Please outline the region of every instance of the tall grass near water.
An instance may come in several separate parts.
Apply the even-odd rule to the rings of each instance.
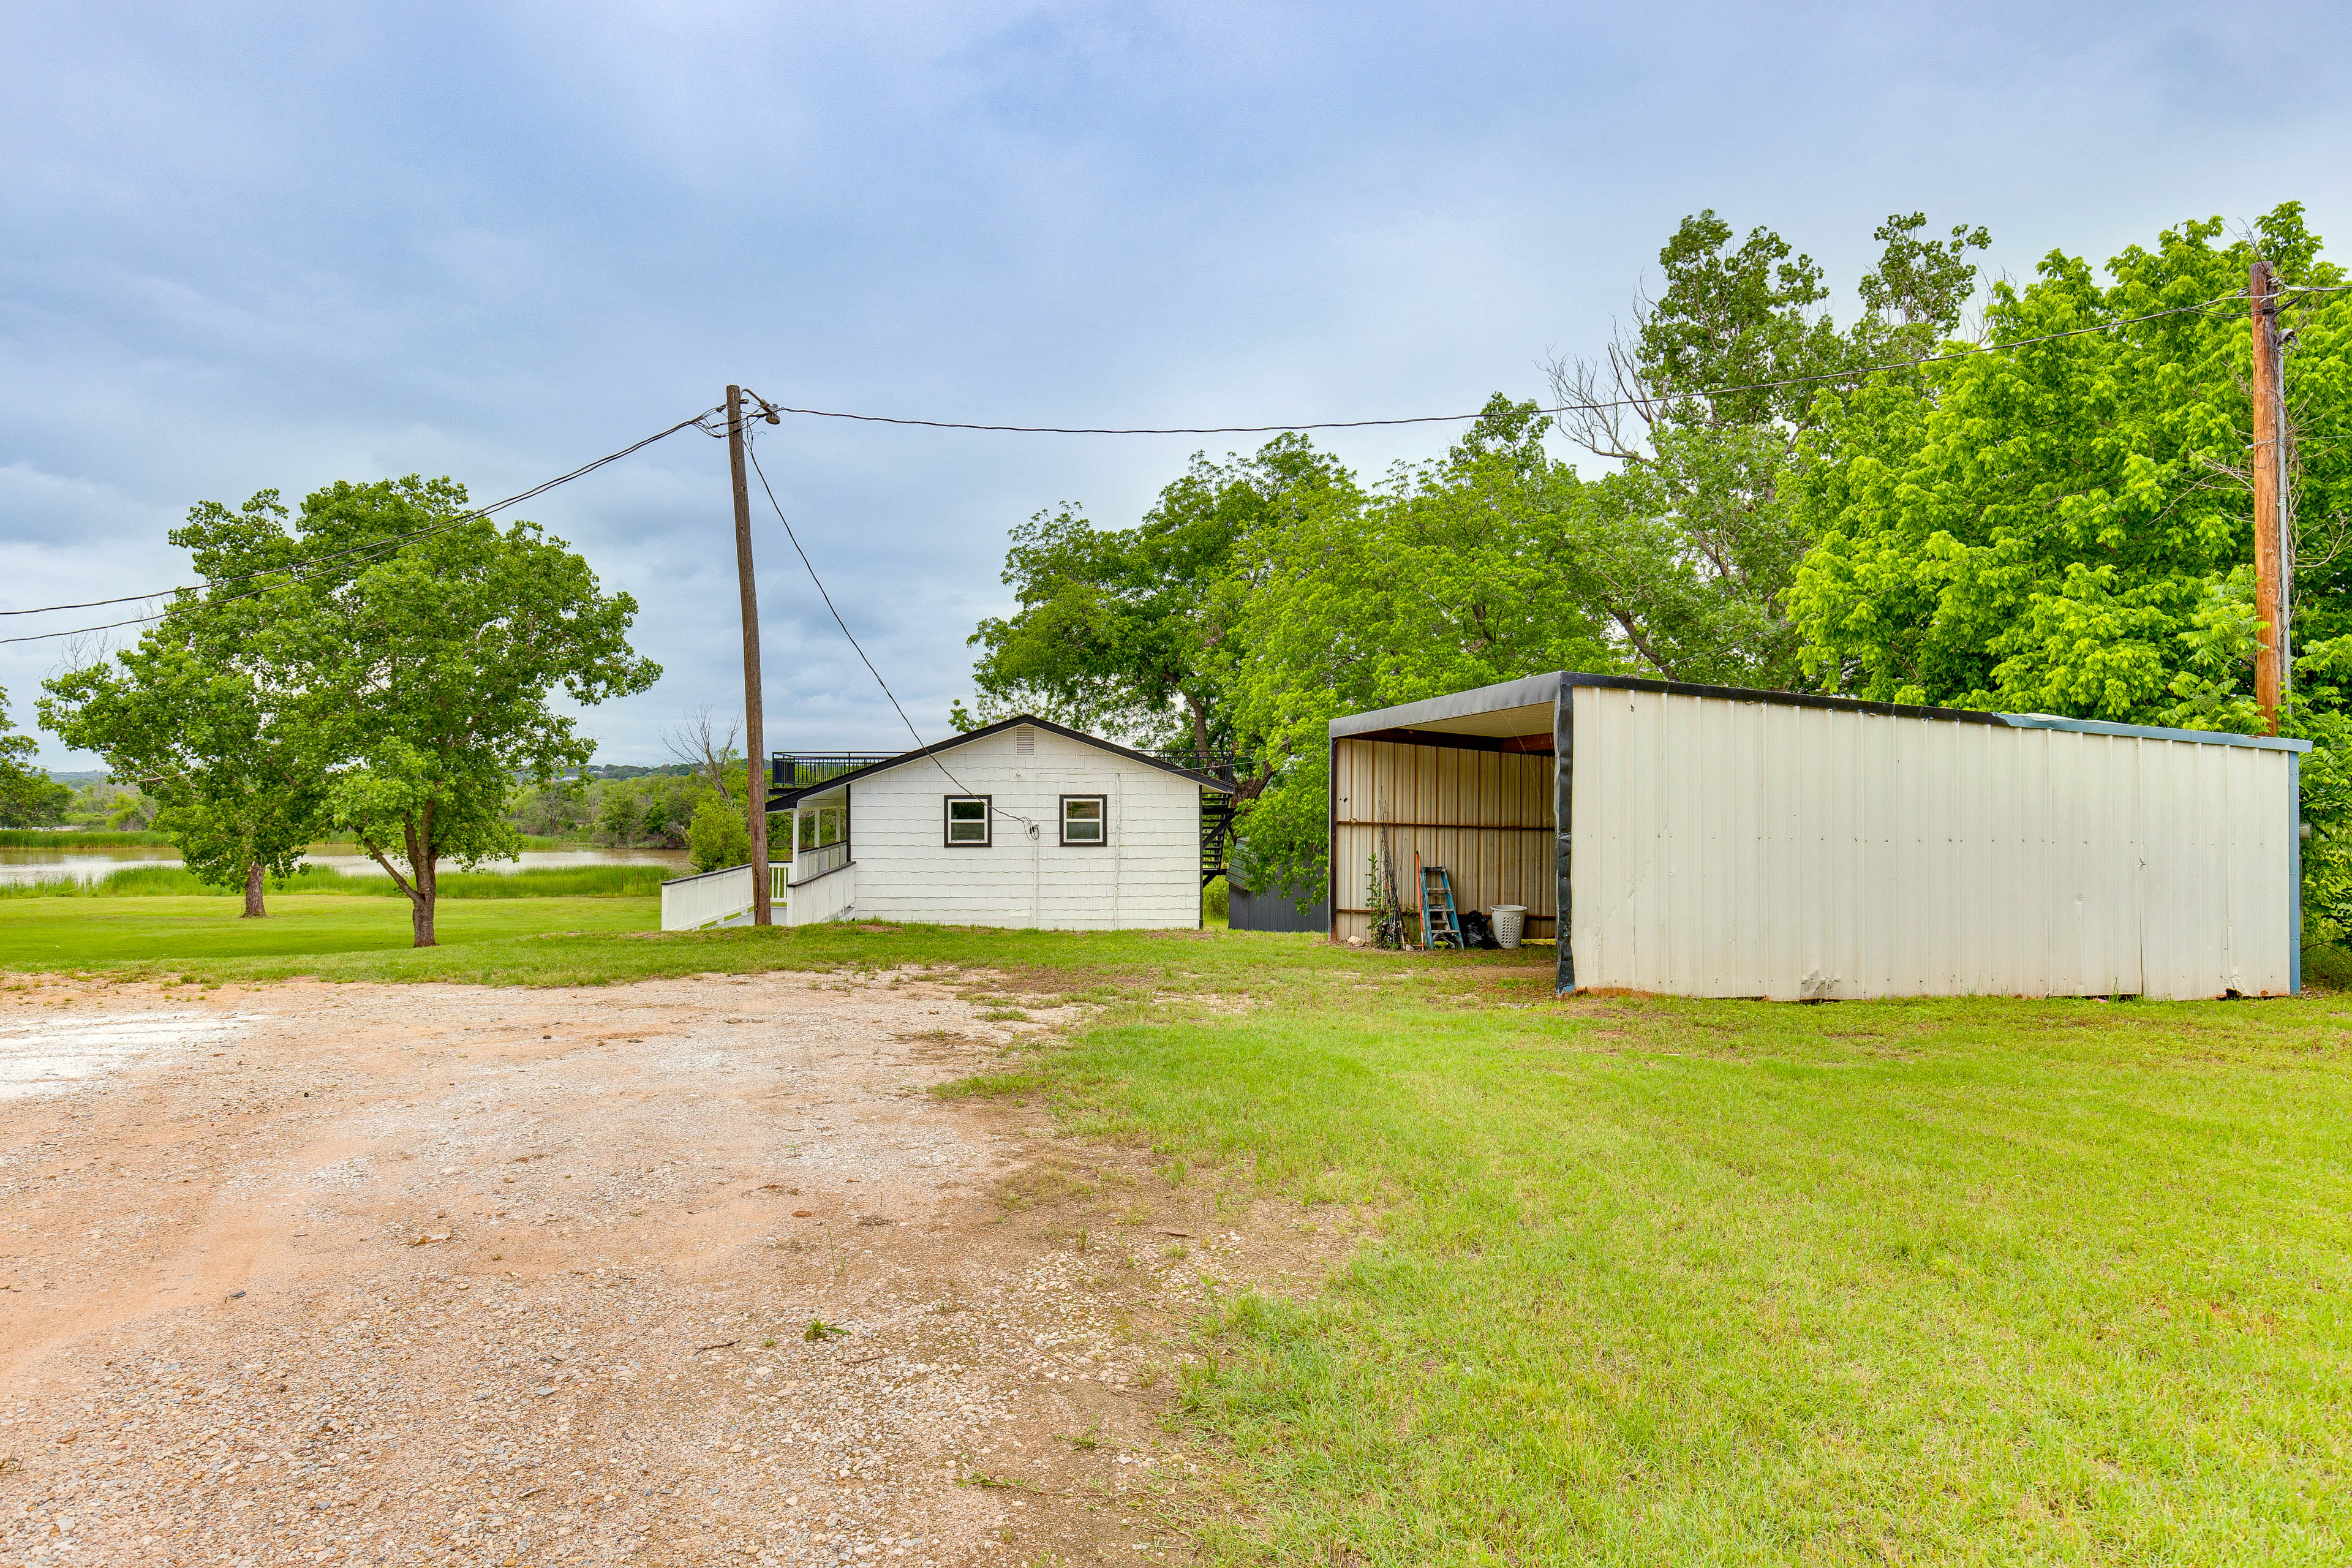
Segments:
[[[152,830],[93,830],[68,828],[0,828],[0,848],[51,848],[171,847],[177,843],[170,834]],[[518,834],[519,847],[533,850],[551,850],[571,847],[576,842],[543,835]],[[355,841],[329,839],[317,842],[309,847],[314,851],[360,852]]]
[[[152,831],[121,831],[70,829],[8,828],[0,830],[0,848],[35,848],[63,849],[148,847],[169,847],[174,842],[167,834]]]
[[[533,868],[508,871],[446,872],[438,878],[438,891],[443,898],[509,899],[588,896],[654,897],[671,870],[660,865],[596,865],[577,867]],[[242,886],[218,887],[206,884],[181,866],[133,866],[89,880],[62,876],[0,886],[0,899],[242,896]],[[390,897],[403,896],[392,879],[379,873],[349,873],[337,868],[302,866],[291,879],[270,879],[267,889],[273,894],[331,894]]]

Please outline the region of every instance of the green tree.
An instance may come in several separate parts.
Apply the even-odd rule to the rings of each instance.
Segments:
[[[301,600],[282,576],[297,559],[277,492],[263,490],[235,512],[216,502],[200,502],[169,540],[189,552],[205,586],[179,593],[132,649],[49,680],[40,708],[43,722],[71,745],[102,753],[114,777],[133,783],[161,805],[156,826],[173,836],[190,871],[211,885],[244,887],[246,918],[265,916],[264,876],[289,877],[323,818],[325,768],[299,713],[299,686],[268,657],[282,616]]]
[[[636,780],[607,780],[593,786],[593,819],[598,837],[617,847],[632,847],[637,839],[644,815]]]
[[[1251,457],[1215,463],[1198,454],[1132,530],[1100,530],[1073,506],[1041,513],[1015,530],[1003,574],[1020,606],[1013,616],[984,619],[970,641],[984,649],[975,669],[981,710],[963,721],[975,724],[1023,710],[1148,745],[1187,742],[1202,754],[1250,749],[1234,729],[1228,675],[1240,653],[1234,632],[1254,584],[1235,568],[1251,538],[1295,526],[1310,510],[1356,494],[1352,476],[1302,437],[1284,435]]]
[[[651,844],[674,848],[687,845],[692,819],[701,801],[714,792],[706,780],[697,775],[668,774],[646,779],[640,797],[639,837]],[[743,771],[739,763],[730,775],[733,787],[740,792],[743,783]]]
[[[109,778],[76,787],[65,813],[67,823],[119,831],[142,831],[152,827],[159,804],[135,787]]]
[[[1259,739],[1261,768],[1270,782],[1242,811],[1236,874],[1244,886],[1319,888],[1327,847],[1328,721],[1336,716],[1549,669],[1622,668],[1604,602],[1612,565],[1587,553],[1593,503],[1591,489],[1543,451],[1543,420],[1533,405],[1496,395],[1466,435],[1440,460],[1396,470],[1376,491],[1330,486],[1287,528],[1254,533],[1238,570],[1255,585],[1244,605],[1233,682],[1238,725]]]
[[[1195,461],[1136,530],[1099,531],[1069,507],[1020,530],[1004,577],[1021,597],[1015,616],[981,624],[982,718],[1020,707],[1144,731],[1181,715],[1203,747],[1231,747],[1246,758],[1236,871],[1250,885],[1318,886],[1326,847],[1327,721],[1333,716],[1563,666],[1726,684],[1787,687],[1802,674],[1786,599],[1807,540],[1782,492],[1822,376],[1847,375],[1872,357],[1917,353],[1956,324],[1974,288],[1968,253],[1988,243],[1981,228],[1926,239],[1923,214],[1890,216],[1856,322],[1842,329],[1829,318],[1822,269],[1767,228],[1741,240],[1711,211],[1686,219],[1660,253],[1666,286],[1601,361],[1553,366],[1559,401],[1586,405],[1556,426],[1611,466],[1592,479],[1548,454],[1536,405],[1496,394],[1465,437],[1437,461],[1401,467],[1371,489],[1296,435],[1277,438],[1249,460]],[[1717,389],[1758,382],[1781,384],[1738,394]]]
[[[625,637],[636,608],[627,594],[604,595],[582,558],[528,521],[504,527],[467,514],[462,486],[413,477],[368,484],[336,483],[304,499],[295,530],[306,565],[299,612],[282,618],[272,656],[301,677],[301,716],[320,756],[331,760],[329,809],[411,900],[415,945],[434,945],[437,861],[447,858],[465,868],[516,853],[518,839],[506,810],[515,779],[545,783],[584,767],[594,747],[549,700],[559,688],[582,705],[646,689],[659,668],[632,652]]]
[[[698,873],[747,863],[751,855],[749,829],[745,812],[730,799],[715,793],[705,793],[692,810],[688,837],[692,863]]]
[[[0,826],[18,827],[49,826],[60,822],[72,793],[70,787],[53,780],[31,763],[38,746],[33,736],[16,732],[7,714],[5,691],[0,691]]]
[[[519,784],[513,795],[509,816],[519,833],[566,839],[577,837],[592,821],[588,787],[577,777],[557,779],[545,784]]]
[[[1863,365],[1921,354],[1958,326],[1975,287],[1968,252],[1990,244],[1983,228],[1955,227],[1945,240],[1924,238],[1925,214],[1894,215],[1874,232],[1883,247],[1877,266],[1860,281],[1863,313],[1843,330],[1830,318],[1822,268],[1769,228],[1756,228],[1734,248],[1732,227],[1709,210],[1685,219],[1659,253],[1665,288],[1635,306],[1632,335],[1610,343],[1599,360],[1556,360],[1550,368],[1561,433],[1617,469],[1599,479],[1577,525],[1618,642],[1633,668],[1662,678],[1782,689],[1801,681],[1800,637],[1787,599],[1810,537],[1783,492],[1821,391]]]
[[[2294,287],[2334,289],[2345,281],[2290,202],[2260,219],[2251,236],[2223,244],[2221,220],[2186,223],[2109,260],[2104,285],[2085,261],[2053,251],[2029,285],[1996,287],[1987,321],[1997,342],[2073,335],[1969,354],[1818,397],[1793,490],[1795,514],[1813,538],[1790,595],[1807,672],[1820,687],[1877,699],[2245,731],[2253,731],[2249,351],[2244,287],[2250,260],[2264,255]],[[2345,688],[2352,682],[2352,604],[2344,594],[2352,460],[2338,431],[2352,389],[2352,300],[2338,293],[2299,293],[2288,307],[2287,402],[2297,438],[2298,562],[2293,602],[2298,692],[2288,727],[2326,743],[2306,762],[2306,804],[2319,836],[2306,858],[2309,920],[2323,933],[2352,921],[2352,816],[2347,813]]]

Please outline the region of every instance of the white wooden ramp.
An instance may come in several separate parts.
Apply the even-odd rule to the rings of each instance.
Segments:
[[[661,929],[665,931],[690,930],[751,923],[754,887],[751,866],[745,864],[663,882],[662,890]]]

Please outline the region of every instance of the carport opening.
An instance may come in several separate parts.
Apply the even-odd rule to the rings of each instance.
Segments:
[[[1374,921],[1370,897],[1376,859],[1384,853],[1394,868],[1401,902],[1408,911],[1420,908],[1415,864],[1445,868],[1458,910],[1490,913],[1496,905],[1519,905],[1526,910],[1523,942],[1548,945],[1557,942],[1554,700],[1334,737],[1332,743],[1331,858],[1333,939],[1370,940]]]

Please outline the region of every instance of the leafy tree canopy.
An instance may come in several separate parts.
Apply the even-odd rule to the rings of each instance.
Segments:
[[[273,658],[302,677],[304,721],[330,772],[329,809],[412,898],[417,945],[432,945],[436,860],[449,858],[464,868],[516,852],[516,834],[506,815],[512,781],[576,774],[594,748],[548,700],[559,688],[582,705],[646,689],[659,668],[632,652],[625,637],[636,608],[627,594],[604,595],[583,560],[533,524],[466,518],[465,489],[450,480],[411,478],[362,485],[340,481],[304,499],[295,531],[306,569],[296,603],[273,628]]]
[[[43,722],[71,745],[101,753],[114,777],[133,783],[163,805],[156,825],[175,838],[188,869],[208,883],[246,888],[246,915],[262,915],[264,873],[288,878],[323,820],[325,778],[304,730],[299,680],[271,662],[269,632],[289,602],[285,581],[252,574],[288,566],[296,559],[277,491],[262,491],[235,512],[215,501],[199,503],[170,542],[190,551],[205,586],[178,594],[132,649],[49,680],[40,708]]]
[[[1788,595],[1810,536],[1783,493],[1799,439],[1810,427],[1820,394],[1864,365],[1919,355],[1957,327],[1975,288],[1969,252],[1990,244],[1986,230],[1956,226],[1946,239],[1923,238],[1925,214],[1893,215],[1874,231],[1883,253],[1859,287],[1863,312],[1845,329],[1832,320],[1821,268],[1769,228],[1756,227],[1735,248],[1731,226],[1708,210],[1686,218],[1658,253],[1665,286],[1656,297],[1637,302],[1631,336],[1611,342],[1598,361],[1555,361],[1550,371],[1563,435],[1617,468],[1600,480],[1584,529],[1612,622],[1633,667],[1664,677],[1779,689],[1800,681],[1799,636],[1789,616]]]
[[[1618,668],[1624,662],[1595,585],[1606,584],[1612,564],[1589,555],[1587,528],[1595,515],[1588,489],[1542,449],[1544,422],[1533,405],[1495,395],[1474,426],[1442,459],[1396,469],[1378,490],[1328,486],[1284,527],[1253,532],[1236,560],[1235,577],[1246,584],[1230,683],[1238,727],[1256,739],[1267,788],[1244,809],[1237,875],[1248,887],[1319,889],[1326,847],[1327,721],[1336,716],[1554,668]]]
[[[1325,847],[1326,723],[1330,717],[1548,668],[1623,670],[1705,682],[1785,687],[1801,675],[1785,599],[1806,540],[1780,491],[1822,376],[1924,348],[1956,324],[1974,285],[1967,253],[1988,243],[1980,228],[1927,239],[1924,214],[1890,216],[1853,326],[1831,321],[1821,268],[1767,228],[1736,243],[1732,227],[1710,211],[1687,218],[1659,253],[1665,285],[1601,362],[1554,366],[1559,401],[1595,405],[1558,426],[1608,465],[1590,479],[1546,451],[1547,421],[1533,405],[1497,394],[1449,452],[1369,487],[1295,434],[1221,465],[1199,457],[1134,530],[1102,531],[1068,507],[1019,529],[1004,575],[1021,600],[1015,616],[980,626],[982,718],[1026,707],[1082,726],[1160,740],[1188,726],[1196,743],[1245,756],[1237,872],[1250,885],[1318,887]],[[1797,384],[1741,395],[1713,390],[1758,381]]]
[[[0,826],[16,827],[49,826],[60,822],[72,795],[71,787],[49,778],[46,773],[31,764],[38,745],[32,736],[16,732],[6,711],[6,693],[0,690]]]
[[[1252,585],[1234,570],[1244,541],[1293,525],[1311,509],[1356,494],[1352,476],[1302,437],[1285,435],[1248,458],[1214,463],[1198,455],[1133,529],[1099,529],[1073,506],[1041,513],[1014,530],[1003,580],[1017,594],[1015,615],[983,620],[971,640],[984,650],[974,670],[981,701],[973,724],[1023,710],[1144,744],[1187,742],[1202,753],[1249,749],[1236,731],[1223,675],[1238,656],[1234,631]]]
[[[688,842],[696,871],[707,872],[748,862],[751,853],[749,826],[745,812],[724,796],[714,792],[704,794],[693,807]]]
[[[1817,397],[1792,490],[1793,513],[1811,540],[1790,598],[1809,678],[1823,689],[1888,700],[2252,732],[2260,723],[2252,696],[2254,649],[2248,266],[2260,254],[2294,288],[2334,289],[2345,281],[2290,202],[2226,244],[2220,219],[2186,223],[2109,260],[2104,284],[2086,261],[2053,251],[2027,285],[1996,287],[1987,321],[1996,347]],[[2287,307],[2286,382],[2297,533],[2292,608],[2297,698],[2286,728],[2325,742],[2305,763],[2305,811],[2320,832],[2306,859],[2306,916],[2321,932],[2352,923],[2352,724],[2344,709],[2352,676],[2352,601],[2347,598],[2346,525],[2352,508],[2352,456],[2340,427],[2352,387],[2352,300],[2338,293],[2301,293]]]
[[[2075,335],[1963,355],[1820,398],[1794,492],[1796,515],[1812,538],[1791,595],[1808,675],[1826,688],[1881,699],[2216,728],[2252,729],[2249,331],[2242,289],[2258,248],[2295,285],[2340,282],[2292,203],[2263,217],[2252,237],[2219,246],[2220,220],[2186,224],[2112,259],[2104,287],[2084,260],[2053,252],[2029,286],[1997,285],[1987,321],[1996,342]],[[2352,498],[2352,474],[2335,442],[2304,441],[2297,488],[2307,536],[2297,582],[2302,648],[2325,666],[2332,639],[2347,632],[2335,534]],[[2289,405],[2307,412],[2339,406],[2352,369],[2352,306],[2332,295],[2303,295],[2290,307]]]

